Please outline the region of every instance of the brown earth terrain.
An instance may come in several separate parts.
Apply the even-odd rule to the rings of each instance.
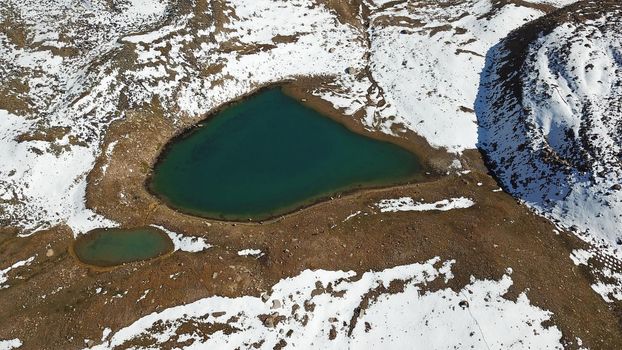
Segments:
[[[428,260],[434,256],[456,260],[450,287],[457,290],[469,283],[470,277],[498,279],[511,267],[514,284],[507,297],[514,300],[524,290],[533,304],[553,312],[552,323],[561,329],[567,348],[578,348],[576,337],[581,338],[584,346],[594,349],[622,349],[622,309],[620,304],[607,304],[591,288],[592,278],[587,268],[575,266],[569,257],[573,249],[586,247],[571,234],[560,232],[548,221],[534,214],[504,192],[492,192],[499,187],[486,170],[478,152],[468,150],[460,159],[469,173],[446,172],[454,156],[432,148],[413,133],[402,133],[400,138],[367,131],[352,118],[343,116],[306,92],[322,83],[321,79],[302,79],[285,87],[287,92],[352,129],[375,137],[392,140],[418,154],[431,172],[428,180],[420,183],[337,195],[332,199],[264,223],[221,222],[189,216],[170,209],[147,191],[145,182],[159,153],[170,139],[198,120],[175,126],[155,101],[149,106],[129,112],[126,119],[116,122],[107,133],[107,142],[118,141],[110,157],[103,153],[89,177],[87,206],[127,227],[157,224],[182,234],[205,237],[214,246],[201,253],[178,252],[156,259],[103,270],[83,265],[69,253],[73,238],[70,228],[58,227],[21,239],[10,229],[0,230],[0,251],[14,261],[38,254],[35,264],[10,272],[11,287],[0,292],[0,335],[4,338],[18,338],[24,341],[23,349],[77,349],[85,346],[85,339],[100,339],[103,328],[109,327],[114,331],[149,313],[214,295],[234,296],[262,294],[282,278],[293,276],[306,269],[351,270],[361,272]],[[382,199],[403,197],[430,202],[460,196],[471,198],[476,203],[472,208],[443,212],[416,212],[380,213],[375,204]],[[247,248],[261,249],[266,255],[257,259],[237,255],[237,251]],[[363,213],[345,221],[346,217],[359,210]],[[146,289],[152,290],[144,299],[137,301]],[[104,164],[109,164],[105,174],[101,171]]]
[[[532,304],[553,312],[551,324],[562,330],[566,348],[578,348],[577,337],[590,349],[622,349],[622,302],[606,303],[591,287],[593,278],[587,266],[575,266],[569,257],[573,249],[588,248],[571,233],[560,230],[547,220],[536,215],[505,192],[492,192],[500,187],[489,174],[478,151],[470,150],[458,157],[468,175],[447,169],[457,156],[430,147],[422,137],[398,127],[393,130],[399,137],[366,130],[356,116],[346,116],[309,92],[330,83],[330,77],[300,77],[284,86],[287,93],[357,132],[396,143],[418,155],[429,171],[428,179],[419,183],[337,195],[331,199],[263,223],[224,222],[194,217],[172,210],[149,192],[145,185],[157,157],[171,139],[202,121],[205,117],[170,118],[179,111],[164,109],[156,97],[147,105],[125,111],[127,117],[112,124],[101,147],[117,142],[110,156],[103,152],[88,178],[86,206],[128,228],[155,224],[185,235],[205,237],[213,247],[198,253],[176,252],[153,260],[133,263],[110,269],[99,269],[82,264],[70,253],[74,238],[70,227],[60,226],[26,237],[19,237],[17,228],[0,227],[0,256],[6,261],[14,262],[37,256],[31,265],[12,270],[8,275],[10,288],[0,289],[0,339],[20,338],[24,343],[21,349],[82,349],[86,339],[98,341],[105,327],[110,327],[113,332],[152,312],[215,295],[229,296],[260,295],[283,278],[294,276],[306,269],[353,270],[359,273],[423,261],[438,256],[445,260],[456,259],[449,287],[457,291],[467,284],[471,277],[497,279],[512,267],[513,286],[506,297],[514,299],[524,290]],[[470,198],[477,204],[470,208],[443,212],[414,212],[380,213],[375,204],[382,199],[404,197],[427,202],[462,196]],[[23,94],[27,86],[17,80],[0,88],[0,107],[14,111],[26,110],[29,106]],[[204,20],[205,7],[212,7],[217,28],[229,20],[224,1],[198,1],[193,9],[198,25]],[[329,0],[330,6],[340,14],[340,19],[358,27],[365,26],[351,15],[359,10],[359,1]],[[56,129],[24,135],[23,139],[56,139],[66,131]],[[4,26],[14,41],[21,46],[28,44],[24,34],[12,22]],[[248,248],[260,249],[266,254],[258,259],[238,255],[237,251]],[[275,37],[275,43],[297,40],[293,37]],[[517,0],[495,2],[500,8],[504,3],[530,4]],[[263,49],[255,46],[230,50],[249,51]],[[549,13],[553,7],[532,4]],[[120,98],[119,111],[129,107]],[[190,2],[181,2],[179,11],[185,10]],[[137,301],[148,288],[150,292],[143,300]],[[347,217],[358,211],[363,213],[345,221]],[[444,287],[431,284],[429,290]],[[218,64],[207,68],[218,71]],[[386,18],[387,23],[401,19]]]

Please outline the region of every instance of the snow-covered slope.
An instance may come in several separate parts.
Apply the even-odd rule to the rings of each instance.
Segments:
[[[477,112],[480,125],[480,146],[487,156],[489,165],[506,189],[529,205],[565,226],[573,228],[590,243],[601,244],[622,256],[619,246],[622,242],[622,32],[622,5],[617,1],[582,2],[530,24],[513,33],[490,52],[477,106]]]
[[[121,114],[117,109],[120,84],[112,82],[119,78],[108,56],[120,47],[116,41],[125,33],[149,28],[166,16],[167,2],[135,0],[120,2],[113,9],[103,1],[24,1],[2,0],[0,6],[0,87],[0,187],[0,224],[21,227],[25,233],[66,222],[78,232],[94,227],[114,224],[84,208],[85,176],[93,166],[100,142],[110,121]]]
[[[468,0],[464,1],[427,1],[421,2],[391,1],[376,1],[370,16],[371,71],[386,103],[378,113],[385,118],[396,117],[393,123],[401,123],[425,137],[430,144],[436,147],[443,147],[455,153],[477,146],[477,125],[473,105],[477,92],[480,72],[484,65],[486,52],[510,31],[542,15],[547,6],[538,6],[538,2],[505,3],[485,0]]]
[[[93,347],[98,350],[124,348],[138,341],[142,348],[217,349],[271,349],[275,348],[316,349],[460,349],[464,348],[485,349],[562,349],[561,334],[557,326],[543,326],[543,322],[551,322],[551,313],[532,305],[524,292],[514,301],[503,297],[513,283],[510,275],[506,274],[499,280],[473,280],[457,292],[447,287],[437,290],[427,290],[426,284],[436,281],[442,285],[452,279],[451,267],[454,261],[441,262],[438,257],[424,263],[401,266],[377,272],[368,272],[358,276],[353,272],[316,270],[306,270],[297,276],[279,281],[272,289],[270,295],[261,298],[248,296],[237,298],[211,297],[150,314],[113,333],[104,330],[102,343]],[[390,287],[402,284],[404,289]]]

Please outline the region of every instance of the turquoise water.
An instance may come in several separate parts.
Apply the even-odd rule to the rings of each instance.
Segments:
[[[374,139],[352,132],[342,125],[301,104],[278,89],[270,89],[259,93],[216,114],[201,126],[173,141],[162,154],[154,168],[149,185],[150,190],[161,198],[170,206],[180,211],[195,215],[228,220],[265,219],[297,209],[336,193],[364,187],[378,186],[415,180],[421,175],[422,167],[414,154],[394,144]]]
[[[104,229],[96,229],[77,239],[74,245],[74,251],[77,257],[84,263],[91,265],[106,267],[118,265],[125,263],[149,259],[168,253],[173,250],[173,243],[165,233],[158,229],[151,227],[143,227],[145,228],[123,229],[114,228]]]

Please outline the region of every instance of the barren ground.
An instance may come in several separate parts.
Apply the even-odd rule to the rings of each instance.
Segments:
[[[68,251],[73,239],[69,228],[60,227],[25,238],[16,238],[6,229],[0,237],[0,249],[16,259],[24,259],[35,254],[43,257],[50,247],[54,254],[19,272],[22,278],[13,280],[11,288],[1,291],[0,304],[0,335],[22,339],[26,349],[70,349],[84,346],[83,339],[100,339],[103,327],[117,329],[149,313],[212,295],[236,296],[260,294],[284,277],[293,276],[306,269],[351,270],[362,272],[422,261],[436,256],[456,260],[451,287],[457,290],[469,282],[469,278],[498,278],[511,266],[514,284],[508,297],[514,298],[525,289],[533,304],[553,312],[553,323],[561,329],[570,347],[578,336],[592,349],[614,349],[622,346],[620,305],[605,303],[590,287],[591,278],[587,269],[575,266],[569,257],[571,251],[583,245],[571,234],[556,231],[554,225],[535,215],[504,192],[492,192],[499,187],[486,172],[479,154],[473,150],[464,154],[461,162],[472,172],[466,175],[434,173],[427,182],[397,187],[362,191],[337,197],[272,221],[261,223],[233,223],[201,219],[179,213],[163,205],[145,190],[144,181],[160,150],[179,129],[172,126],[155,108],[134,111],[129,118],[113,125],[107,137],[118,142],[109,160],[104,154],[90,175],[87,193],[89,206],[126,226],[157,224],[183,234],[206,237],[214,247],[200,253],[177,252],[155,260],[135,263],[111,269],[100,270],[81,265]],[[403,196],[431,201],[460,196],[472,198],[477,205],[467,209],[438,212],[381,213],[374,204],[383,199]],[[406,134],[396,141],[426,159],[430,168],[445,169],[452,156],[429,148],[416,136]],[[326,113],[327,107],[303,92],[314,82],[301,80],[298,84],[287,88],[289,92]],[[256,247],[267,254],[258,259],[238,256],[236,251]],[[331,116],[359,131],[359,126],[333,112]],[[344,221],[346,217],[359,210],[366,214]],[[146,288],[152,291],[145,299],[136,302]],[[107,172],[102,177],[101,166],[108,162]],[[388,138],[383,133],[370,136]]]

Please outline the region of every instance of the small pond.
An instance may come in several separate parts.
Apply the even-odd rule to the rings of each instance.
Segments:
[[[113,228],[99,229],[93,230],[84,235],[78,237],[74,243],[73,250],[78,259],[84,263],[90,265],[104,267],[108,267],[136,261],[151,259],[168,253],[174,250],[174,246],[168,235],[161,230],[153,227],[142,227],[129,229]]]
[[[287,213],[338,193],[368,187],[375,187],[412,181],[421,177],[422,169],[420,162],[414,154],[394,144],[361,135],[350,130],[343,125],[307,107],[284,93],[278,87],[260,92],[215,114],[207,121],[173,140],[158,159],[148,183],[149,190],[173,208],[193,215],[226,220],[261,220]]]

